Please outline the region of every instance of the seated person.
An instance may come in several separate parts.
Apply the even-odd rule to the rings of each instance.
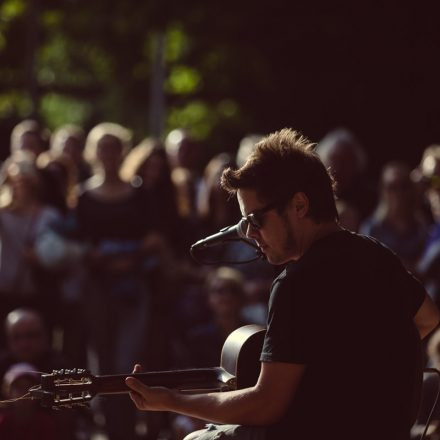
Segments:
[[[12,311],[7,315],[5,322],[5,333],[7,348],[0,353],[0,380],[3,378],[6,372],[14,363],[25,362],[35,365],[37,371],[50,373],[54,369],[59,369],[68,366],[60,355],[51,349],[47,332],[41,315],[32,309],[19,308]]]
[[[56,425],[55,420],[52,415],[41,407],[38,402],[28,399],[18,400],[4,408],[0,408],[0,438],[5,439],[23,440],[34,439],[54,440],[59,438],[56,433]],[[13,365],[9,368],[4,376],[2,383],[2,391],[6,399],[18,399],[23,396],[28,392],[29,388],[39,383],[39,375],[35,372],[36,367],[30,364],[24,363],[19,363]]]

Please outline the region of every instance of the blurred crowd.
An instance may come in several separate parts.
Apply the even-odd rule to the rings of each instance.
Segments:
[[[229,332],[245,324],[265,324],[269,286],[280,269],[269,265],[242,241],[208,249],[199,259],[212,264],[201,264],[190,257],[190,244],[240,220],[238,204],[220,188],[220,175],[226,167],[242,165],[260,136],[251,134],[242,140],[235,155],[225,152],[207,159],[201,146],[183,129],[172,130],[164,140],[147,138],[134,146],[131,130],[115,123],[101,123],[86,133],[79,127],[67,124],[50,133],[35,120],[23,120],[11,132],[10,154],[0,168],[0,321],[4,324],[0,337],[0,376],[2,400],[23,396],[31,385],[39,384],[39,373],[61,368],[86,368],[96,375],[129,373],[137,362],[147,371],[219,366],[222,346]],[[342,227],[377,238],[399,256],[405,266],[423,281],[431,297],[440,305],[440,145],[427,146],[416,169],[398,160],[385,164],[378,183],[369,178],[367,152],[348,129],[338,128],[319,141],[315,149],[335,178],[338,210]],[[54,414],[33,401],[19,401],[11,407],[0,407],[0,438],[29,439],[33,438],[81,440],[104,434],[109,440],[155,439],[178,440],[204,423],[187,417],[160,413],[138,414],[127,395],[94,398],[91,410],[78,409]],[[434,333],[428,344],[426,366],[436,366],[440,357],[440,334]],[[426,420],[429,401],[425,399],[420,416],[420,427]],[[440,420],[439,410],[429,433],[434,440]],[[427,395],[438,385],[426,383]],[[240,262],[254,260],[243,264],[231,264],[235,259]]]

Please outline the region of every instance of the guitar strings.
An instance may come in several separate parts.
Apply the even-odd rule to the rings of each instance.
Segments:
[[[30,391],[22,396],[14,399],[4,400],[0,401],[0,407],[6,407],[11,406],[17,402],[23,400],[30,400],[34,399],[31,396]]]
[[[17,398],[4,400],[0,400],[0,407],[9,407],[22,400],[34,400],[34,399],[31,395],[30,391],[29,391],[22,396]],[[43,375],[41,374],[46,374],[48,373],[37,371],[30,371],[26,373],[34,374],[38,374]],[[34,386],[30,388],[30,390],[34,388]]]

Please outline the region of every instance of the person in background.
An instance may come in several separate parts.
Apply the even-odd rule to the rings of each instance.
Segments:
[[[440,305],[440,145],[432,145],[425,150],[417,173],[420,176],[419,183],[424,189],[426,198],[428,201],[433,221],[428,239],[422,254],[416,268],[418,274],[422,279],[429,294],[433,298],[437,305]]]
[[[397,254],[408,269],[414,272],[416,268],[416,264],[423,250],[428,238],[428,223],[423,213],[415,184],[411,179],[411,170],[406,164],[399,162],[391,162],[384,166],[382,173],[380,185],[380,201],[374,213],[364,221],[360,228],[360,233],[374,237],[386,245]]]
[[[51,309],[55,301],[56,286],[51,283],[46,271],[39,263],[38,250],[39,240],[61,217],[61,213],[44,202],[44,189],[41,175],[36,166],[33,155],[26,151],[17,151],[4,162],[0,171],[2,180],[0,199],[0,237],[2,242],[1,251],[0,280],[0,295],[1,301],[0,318],[3,319],[9,311],[17,307],[26,305],[36,307],[44,313],[46,319],[50,319]]]
[[[224,266],[213,270],[207,277],[204,290],[205,300],[209,313],[205,318],[205,322],[189,329],[186,336],[187,359],[186,363],[188,367],[210,367],[219,365],[221,350],[224,342],[229,334],[239,327],[247,324],[242,315],[242,309],[245,304],[244,278],[238,270],[233,268]]]
[[[54,418],[50,412],[44,410],[38,402],[26,399],[27,400],[19,400],[4,407],[0,407],[0,438],[14,440],[54,440],[65,438],[65,432],[58,432],[58,428]],[[39,384],[39,375],[35,366],[27,363],[18,363],[11,366],[3,377],[2,384],[2,393],[6,399],[18,399],[26,394],[30,387]]]
[[[368,183],[365,176],[367,167],[367,156],[364,149],[354,135],[348,130],[344,128],[338,128],[328,133],[317,145],[315,150],[321,159],[325,166],[329,170],[336,182],[335,193],[336,192],[338,213],[340,217],[340,224],[356,232],[360,222],[373,211],[376,201],[376,194],[374,190]]]
[[[167,155],[163,145],[159,140],[151,138],[146,138],[129,151],[122,164],[120,173],[121,177],[125,182],[129,182],[133,187],[141,188],[147,192],[153,205],[150,209],[156,211],[156,216],[160,221],[157,226],[160,228],[161,233],[168,243],[176,251],[181,251],[181,244],[180,229],[181,223],[177,207],[177,201],[176,188],[171,178],[171,169]],[[185,247],[184,252],[188,251]]]
[[[6,338],[6,348],[0,352],[0,378],[3,378],[6,372],[13,364],[20,363],[30,363],[35,366],[36,371],[50,373],[54,369],[59,369],[69,367],[66,360],[58,353],[51,348],[51,339],[46,325],[41,314],[32,309],[22,308],[18,308],[8,313],[4,323],[4,330]]]
[[[236,153],[235,161],[238,167],[241,167],[245,163],[259,141],[262,140],[263,136],[259,134],[250,134],[241,139],[239,146]]]
[[[172,171],[171,177],[177,189],[177,205],[179,214],[186,224],[186,234],[188,237],[188,243],[192,242],[195,238],[195,234],[200,226],[200,220],[197,214],[197,200],[200,189],[201,181],[201,162],[202,156],[201,145],[192,138],[189,133],[182,129],[175,129],[168,134],[165,141],[165,148],[168,156]]]
[[[47,129],[43,128],[39,122],[31,119],[26,119],[17,124],[13,129],[11,133],[10,150],[11,154],[19,150],[26,151],[31,154],[36,159],[42,152],[47,150],[50,133]]]
[[[7,347],[0,352],[0,380],[7,383],[11,382],[8,372],[17,364],[30,364],[34,367],[30,371],[36,372],[50,373],[55,369],[70,368],[68,361],[58,352],[52,348],[48,325],[38,311],[27,308],[19,308],[10,312],[5,319],[4,326]],[[87,416],[80,412],[61,412],[55,414],[51,413],[51,418],[56,427],[57,438],[61,440],[74,440],[81,421],[87,420]],[[28,408],[31,414],[35,414],[32,409],[35,405],[28,407],[24,402],[24,408],[18,407],[16,411],[11,414],[13,420],[15,416],[19,417],[22,409],[26,412]],[[2,399],[11,399],[10,388],[2,388]],[[24,394],[25,389],[21,389],[14,395],[19,397]]]
[[[100,123],[88,133],[84,154],[93,168],[93,176],[84,183],[75,211],[77,238],[88,245],[88,251],[85,257],[84,264],[87,271],[83,299],[86,303],[86,312],[91,356],[90,369],[101,374],[125,373],[133,360],[141,358],[147,343],[152,291],[148,276],[157,264],[157,252],[164,242],[156,231],[155,213],[154,208],[144,192],[121,179],[120,168],[124,158],[131,145],[131,131],[115,123]],[[108,436],[111,440],[122,439],[127,440],[135,437],[135,413],[124,395],[102,400]]]
[[[231,332],[244,325],[249,324],[243,319],[242,310],[245,303],[244,278],[238,270],[228,267],[219,267],[211,272],[207,277],[205,289],[206,300],[209,312],[206,322],[189,329],[185,338],[184,344],[186,348],[185,359],[183,366],[192,368],[213,367],[220,365],[220,357],[223,345],[226,339]],[[191,432],[204,426],[204,421],[181,415],[174,418],[173,424],[176,440],[180,440]]]
[[[85,146],[85,134],[81,127],[71,124],[66,124],[56,129],[52,135],[50,141],[50,152],[56,157],[63,155],[67,156],[70,160],[75,168],[76,182],[80,184],[84,182],[91,177],[92,173],[90,165],[84,158],[83,154]]]
[[[238,203],[234,200],[229,198],[220,185],[220,180],[223,170],[231,166],[234,166],[234,162],[231,156],[227,153],[220,153],[212,158],[205,167],[201,184],[197,203],[199,216],[203,225],[201,229],[202,233],[201,236],[212,234],[227,226],[234,224],[239,216],[239,208]]]
[[[38,168],[42,177],[44,200],[46,204],[55,208],[65,216],[72,209],[76,206],[77,191],[76,187],[77,183],[76,168],[69,156],[63,154],[57,155],[49,151],[40,154],[36,162]]]

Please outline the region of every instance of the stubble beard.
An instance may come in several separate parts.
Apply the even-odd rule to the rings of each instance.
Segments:
[[[293,257],[298,253],[298,244],[293,232],[292,228],[286,216],[282,216],[285,234],[285,238],[281,246],[281,250],[271,255],[266,255],[267,259],[271,264],[278,265],[286,263],[295,259],[297,259]]]

